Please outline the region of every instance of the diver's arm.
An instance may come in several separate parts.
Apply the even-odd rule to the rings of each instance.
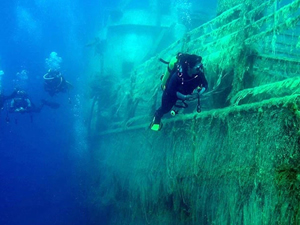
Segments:
[[[201,80],[201,86],[200,87],[205,89],[203,90],[207,90],[208,88],[208,83],[204,74],[203,72],[200,76]]]
[[[198,87],[198,89],[197,90],[200,95],[202,95],[206,90],[206,88],[204,87]]]
[[[194,100],[196,97],[196,96],[192,94],[193,95],[185,95],[179,92],[176,92],[176,95],[178,99],[185,101],[185,100],[190,101]]]
[[[179,92],[176,92],[176,95],[178,99],[182,100],[186,100],[186,95],[183,94]]]
[[[198,94],[202,95],[208,88],[208,83],[203,72],[202,74],[201,72],[200,76],[200,80],[197,88],[196,89],[198,93]],[[195,93],[195,90],[194,91]]]

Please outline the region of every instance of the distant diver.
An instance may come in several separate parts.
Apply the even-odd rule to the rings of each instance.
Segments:
[[[53,96],[61,92],[63,92],[64,93],[69,91],[69,90],[74,87],[67,81],[65,79],[59,71],[55,69],[51,69],[43,76],[44,82],[44,90],[49,93],[50,96]]]
[[[161,61],[169,65],[165,74],[162,78],[162,82],[161,87],[163,91],[161,107],[156,110],[153,120],[150,125],[150,128],[155,131],[159,131],[162,127],[161,119],[163,115],[171,111],[174,106],[185,108],[189,105],[184,101],[190,101],[194,100],[198,98],[198,102],[197,111],[200,112],[201,111],[200,100],[200,95],[206,91],[208,87],[208,83],[205,77],[204,73],[204,69],[201,56],[186,54],[179,53],[168,62],[161,60]],[[176,105],[176,103],[179,99],[181,101],[181,105]],[[176,111],[172,111],[173,114],[176,114]]]
[[[14,96],[11,101],[9,107],[9,112],[12,113],[39,113],[45,105],[50,107],[51,108],[55,109],[59,108],[60,105],[57,103],[50,102],[45,100],[41,100],[41,104],[38,106],[37,106],[34,104],[32,102],[29,98],[27,93],[25,91],[19,90]]]

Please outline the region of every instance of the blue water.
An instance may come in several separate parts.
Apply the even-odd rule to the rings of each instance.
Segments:
[[[81,115],[82,101],[86,79],[84,73],[88,60],[84,45],[94,39],[95,31],[100,26],[94,21],[99,21],[102,2],[93,0],[83,3],[86,1],[62,0],[31,0],[13,1],[0,1],[0,70],[4,70],[3,83],[3,94],[10,94],[15,87],[16,73],[24,69],[28,72],[25,88],[32,101],[38,105],[41,99],[51,100],[60,104],[60,109],[52,109],[44,107],[40,113],[33,114],[32,118],[27,114],[7,114],[5,107],[0,113],[0,225],[53,225],[57,224],[74,225],[92,224],[91,219],[91,211],[88,205],[87,193],[90,175],[88,171],[89,159],[85,139],[83,115]],[[53,50],[62,58],[61,70],[67,80],[73,84],[74,88],[69,95],[62,93],[52,98],[43,90],[43,75],[46,71],[45,60]],[[111,0],[109,4],[114,4]]]
[[[31,116],[27,114],[8,114],[6,108],[0,111],[0,225],[96,225],[106,224],[106,215],[111,209],[98,211],[92,208],[89,190],[92,185],[91,180],[94,175],[90,171],[90,157],[86,136],[83,104],[85,100],[87,79],[86,72],[89,60],[88,50],[85,45],[94,40],[99,29],[103,28],[107,19],[107,9],[115,8],[119,0],[87,0],[2,0],[0,4],[0,69],[5,73],[2,79],[2,92],[7,95],[11,93],[17,85],[21,85],[29,95],[33,103],[39,105],[42,98],[61,104],[59,109],[44,107],[42,111]],[[45,63],[51,52],[55,52],[62,58],[61,71],[65,78],[72,83],[74,87],[70,94],[61,93],[51,98],[43,89],[43,76],[47,71]],[[25,69],[28,73],[28,79],[22,83],[16,81],[16,74]],[[144,8],[150,1],[131,1],[127,7]]]

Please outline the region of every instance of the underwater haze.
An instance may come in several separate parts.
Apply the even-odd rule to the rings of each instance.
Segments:
[[[0,225],[96,225],[109,224],[118,219],[114,213],[116,206],[106,199],[114,198],[110,191],[117,191],[118,182],[111,186],[101,185],[104,178],[115,179],[109,168],[102,168],[101,154],[107,154],[113,149],[100,148],[98,144],[106,138],[96,135],[107,129],[112,121],[118,123],[125,115],[133,116],[123,103],[131,99],[126,88],[137,83],[133,80],[127,82],[134,68],[152,58],[186,33],[214,16],[217,0],[208,3],[203,0],[109,0],[7,0],[0,3],[0,176]],[[56,78],[60,81],[55,90],[48,87]],[[130,209],[131,203],[126,201],[122,207]],[[153,76],[160,72],[144,71]],[[105,192],[99,186],[107,191],[107,198],[101,199]],[[92,139],[89,131],[97,136],[97,140]],[[117,148],[122,150],[123,142]],[[176,22],[171,20],[176,17]],[[109,25],[109,30],[104,28]],[[91,111],[90,117],[86,116]],[[152,18],[154,11],[156,16]]]
[[[101,8],[106,4],[113,4],[113,0],[108,3],[97,1],[55,0],[13,0],[11,1],[1,1],[0,6],[1,21],[0,26],[0,68],[5,74],[0,76],[2,93],[9,96],[16,87],[26,91],[32,102],[38,105],[41,99],[57,103],[61,106],[56,109],[44,107],[40,113],[27,114],[9,113],[8,109],[10,102],[6,102],[0,113],[0,217],[0,225],[61,225],[76,225],[89,224],[89,211],[86,198],[89,177],[88,170],[88,157],[84,123],[82,115],[82,107],[83,89],[85,82],[84,68],[88,59],[86,58],[84,45],[93,37],[99,19]],[[43,90],[43,76],[47,71],[45,60],[49,57],[51,52],[56,52],[61,59],[60,69],[65,78],[74,86],[70,94],[60,93],[51,97]],[[23,70],[26,74],[20,75]]]

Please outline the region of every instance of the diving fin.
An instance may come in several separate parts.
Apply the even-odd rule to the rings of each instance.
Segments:
[[[158,131],[162,129],[162,126],[161,119],[159,119],[155,117],[154,116],[153,120],[150,125],[150,129],[154,131]]]
[[[66,83],[69,90],[70,88],[70,90],[74,88],[74,87],[70,82],[66,81]]]
[[[41,100],[43,105],[47,105],[49,107],[53,109],[56,109],[60,107],[60,104],[53,102],[52,102],[45,100]]]

